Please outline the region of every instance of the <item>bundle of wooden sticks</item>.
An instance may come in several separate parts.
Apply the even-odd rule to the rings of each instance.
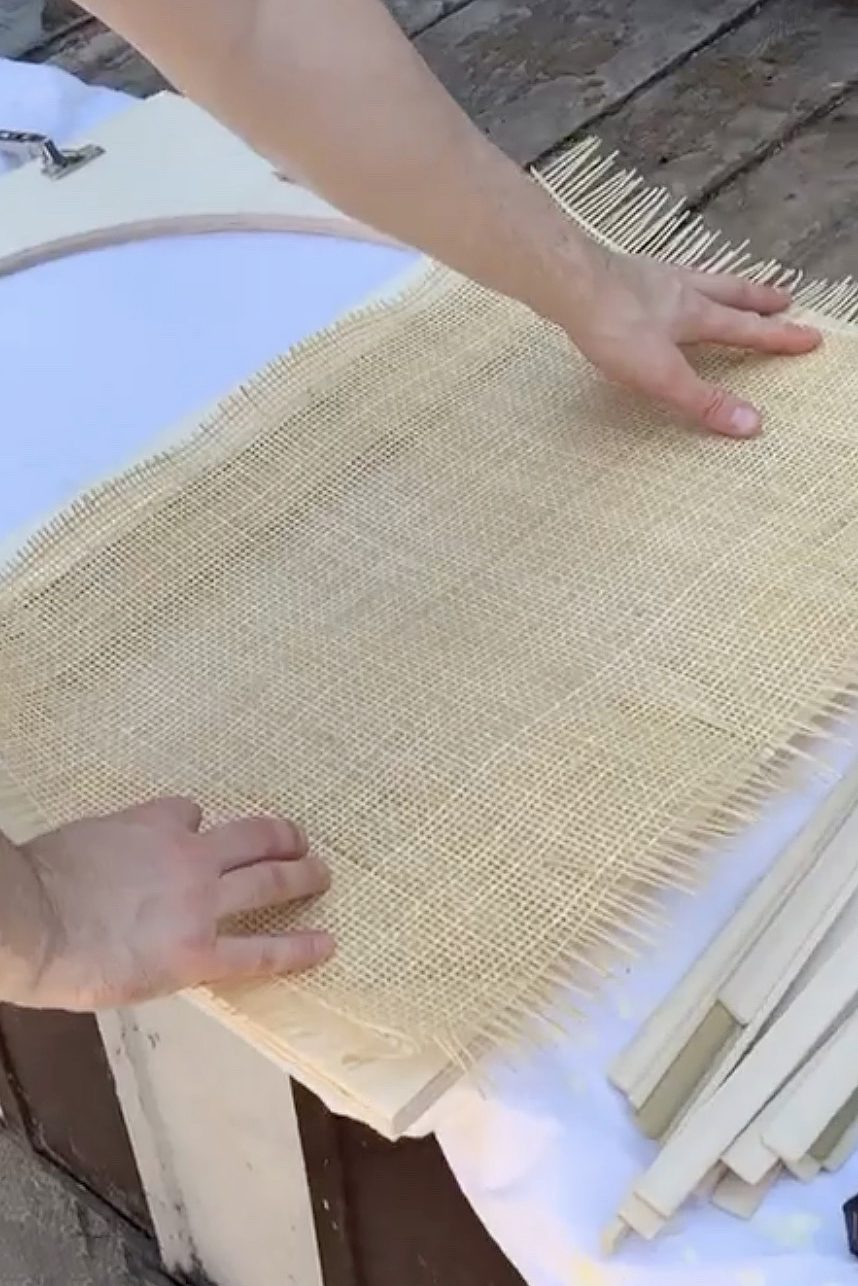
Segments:
[[[837,1170],[858,1147],[858,815],[858,769],[853,769],[751,892],[741,907],[609,1070],[612,1084],[625,1095],[642,1134],[660,1143],[656,1159],[631,1187],[603,1241],[607,1253],[630,1231],[649,1240],[656,1236],[687,1199],[703,1196],[737,1217],[751,1217],[773,1184],[785,1173],[806,1182],[824,1170]]]

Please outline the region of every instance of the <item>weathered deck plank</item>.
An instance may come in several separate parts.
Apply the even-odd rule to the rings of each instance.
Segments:
[[[388,7],[409,36],[415,36],[437,22],[466,5],[470,0],[387,0]]]
[[[858,274],[858,89],[852,91],[837,109],[803,129],[781,149],[727,186],[707,205],[706,214],[720,228],[738,239],[750,235],[759,251],[823,277],[838,278]]]
[[[88,22],[81,34],[93,38],[104,34],[98,23],[87,16],[74,0],[0,0],[0,57],[19,57],[38,51],[53,34],[66,28],[73,22]],[[413,37],[465,6],[470,0],[387,0],[388,6],[407,34]],[[74,52],[80,48],[80,42],[71,50],[64,47],[56,52],[69,63],[68,70],[74,70]],[[112,49],[108,57],[115,66],[120,60]],[[135,83],[146,83],[146,78],[137,73],[134,78]],[[118,45],[123,42],[110,38]]]
[[[749,13],[754,7],[752,0],[700,0],[677,7],[672,0],[587,0],[572,6],[562,0],[389,0],[392,9],[429,63],[471,115],[519,162],[530,161],[658,75]],[[29,56],[53,62],[86,79],[145,95],[165,83],[145,61],[93,22],[34,50]]]
[[[701,51],[674,72],[633,97],[622,109],[599,124],[598,135],[653,181],[661,183],[693,203],[707,200],[738,174],[761,161],[803,127],[826,114],[858,80],[858,7],[850,0],[774,0],[759,13]]]
[[[112,32],[92,20],[72,25],[71,29],[31,49],[26,56],[29,61],[48,62],[61,67],[89,83],[126,91],[140,97],[145,97],[166,87],[167,82],[151,64]]]
[[[84,16],[73,0],[0,0],[0,57],[20,58],[49,41],[54,36],[80,22]]]
[[[32,0],[5,0],[0,10],[0,51],[9,57],[18,57],[44,36],[40,9],[32,4]]]
[[[820,275],[838,277],[858,272],[858,39],[858,9],[851,0],[772,0],[760,12],[701,51],[672,73],[640,92],[598,124],[597,134],[648,179],[671,188],[737,241],[749,237],[758,254],[777,257]]]
[[[530,162],[689,55],[755,9],[750,0],[699,0],[681,5],[672,0],[585,0],[573,5],[567,0],[474,0],[415,40],[416,46],[456,98],[496,142],[519,162]]]

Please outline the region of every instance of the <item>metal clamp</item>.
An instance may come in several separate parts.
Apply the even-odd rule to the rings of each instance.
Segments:
[[[42,162],[42,173],[48,178],[59,179],[80,168],[103,154],[105,149],[94,145],[88,145],[75,149],[61,149],[49,136],[33,132],[6,130],[0,129],[0,152],[29,159],[41,156]]]

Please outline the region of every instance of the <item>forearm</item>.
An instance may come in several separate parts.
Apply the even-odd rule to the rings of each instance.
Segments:
[[[88,7],[144,53],[183,92],[202,105],[276,165],[297,169],[311,187],[347,214],[417,248],[487,286],[522,300],[544,314],[562,322],[588,290],[591,258],[583,238],[558,210],[551,199],[482,135],[441,86],[390,17],[381,0],[121,0],[86,0]]]

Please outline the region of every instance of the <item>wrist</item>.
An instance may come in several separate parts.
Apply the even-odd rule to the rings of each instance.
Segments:
[[[556,221],[532,252],[537,266],[531,277],[524,302],[538,315],[571,334],[586,318],[600,290],[605,270],[605,251],[555,208]]]

